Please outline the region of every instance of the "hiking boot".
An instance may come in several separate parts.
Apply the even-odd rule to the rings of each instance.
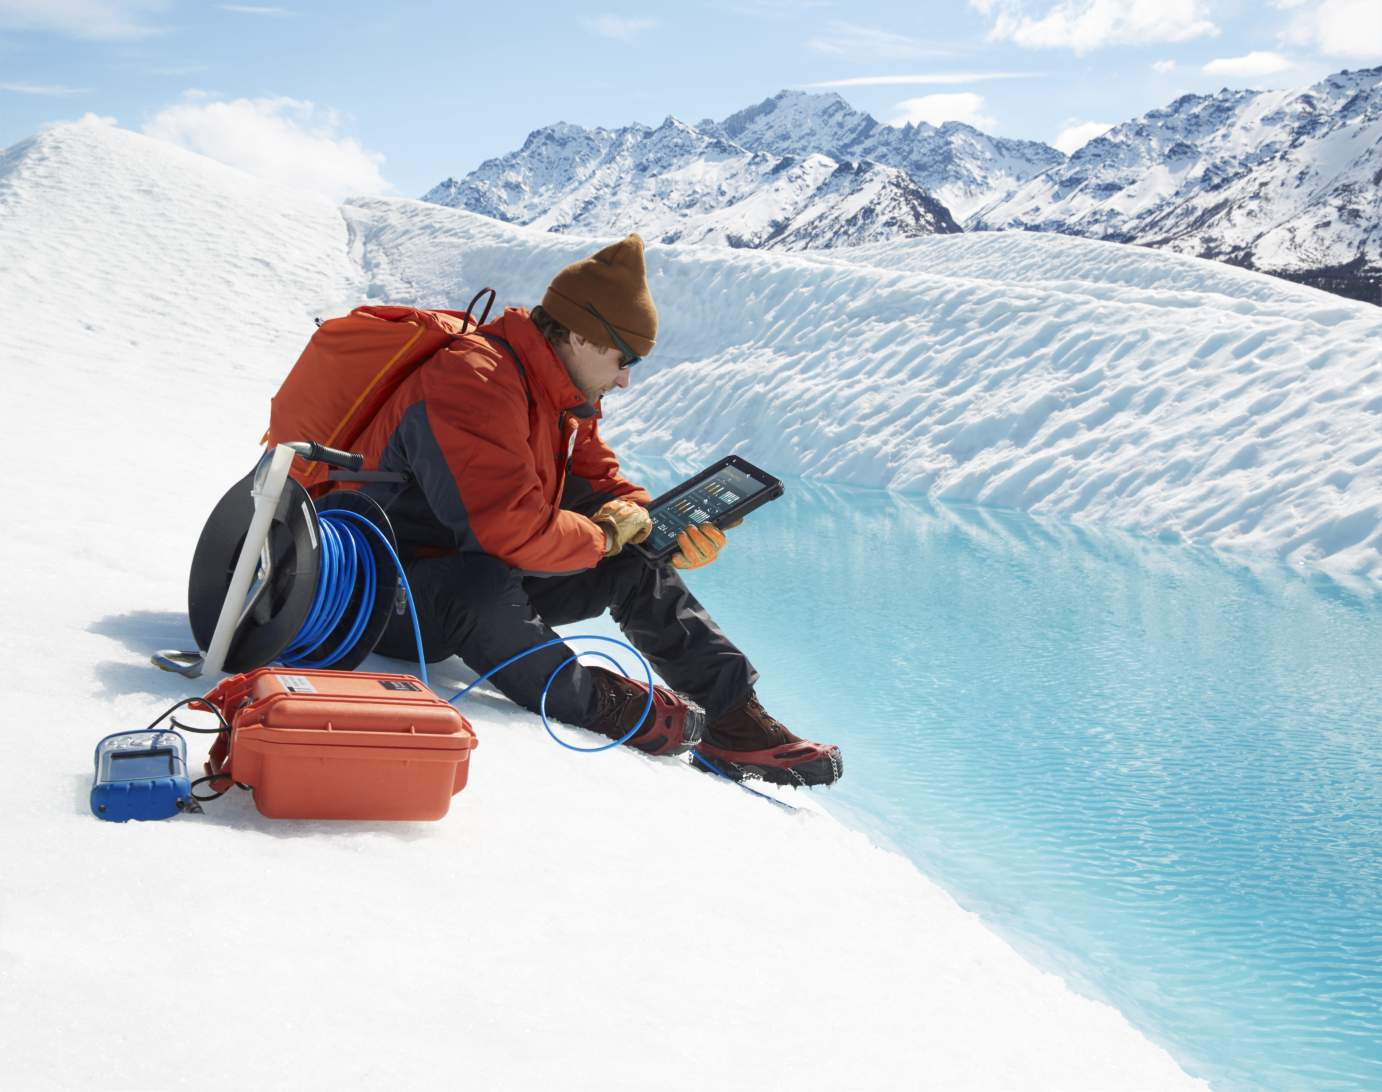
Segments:
[[[652,705],[640,729],[626,744],[651,755],[675,755],[686,751],[700,740],[705,726],[705,714],[676,693],[663,686],[654,685]],[[638,722],[647,703],[648,688],[646,683],[634,680],[600,667],[590,667],[596,682],[598,706],[597,718],[587,726],[590,730],[614,739],[622,737]]]
[[[745,703],[719,717],[709,725],[696,753],[711,763],[721,772],[735,780],[758,778],[775,784],[800,787],[832,784],[843,775],[842,754],[837,746],[806,741],[794,735],[762,707],[752,692]]]

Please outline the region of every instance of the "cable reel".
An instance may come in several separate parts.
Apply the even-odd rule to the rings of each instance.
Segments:
[[[401,589],[396,564],[397,539],[385,511],[374,499],[357,490],[335,489],[316,499],[286,471],[290,460],[269,452],[257,467],[224,493],[205,524],[195,549],[188,584],[188,617],[200,653],[165,651],[153,657],[157,666],[192,677],[220,671],[242,673],[273,663],[353,671],[373,650],[385,629]],[[361,457],[304,443],[279,446],[299,456],[358,472]],[[248,585],[241,596],[233,594],[237,578]],[[220,637],[221,662],[212,664]]]

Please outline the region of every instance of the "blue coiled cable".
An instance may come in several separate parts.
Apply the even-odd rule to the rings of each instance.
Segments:
[[[410,587],[402,563],[386,534],[363,514],[347,509],[328,509],[318,514],[322,543],[320,577],[307,619],[279,661],[290,667],[327,668],[355,646],[368,621],[378,583],[374,555],[361,528],[368,530],[382,543],[393,562],[405,592],[417,645],[420,679],[429,686],[420,628]],[[539,713],[548,735],[566,749],[586,753],[600,752],[621,745],[634,736],[647,718],[653,703],[652,671],[646,659],[627,642],[602,635],[582,634],[548,640],[517,654],[490,669],[448,700],[454,704],[480,683],[524,657],[568,641],[589,640],[617,644],[632,652],[644,668],[648,689],[642,716],[623,736],[608,743],[586,748],[563,741],[555,732],[546,714],[548,692],[560,672],[579,657],[572,654],[551,671],[541,695]],[[364,593],[351,627],[336,648],[314,660],[307,660],[343,621],[358,578],[364,580]],[[588,653],[609,661],[623,674],[622,666],[607,652]]]
[[[373,554],[363,531],[353,523],[338,517],[354,516],[377,533],[378,528],[357,513],[344,510],[329,510],[319,514],[321,549],[320,577],[308,617],[291,643],[279,658],[285,665],[309,668],[327,668],[353,648],[363,632],[374,604],[377,580]],[[360,575],[363,579],[363,588],[359,606],[349,629],[336,647],[314,659],[309,659],[341,623]]]

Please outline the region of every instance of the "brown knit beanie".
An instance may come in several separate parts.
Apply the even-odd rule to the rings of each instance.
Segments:
[[[586,308],[591,304],[639,356],[646,356],[654,347],[657,329],[657,313],[646,282],[643,241],[639,235],[631,234],[627,238],[564,268],[552,281],[542,301],[542,307],[563,326],[600,346],[616,348],[600,320]]]

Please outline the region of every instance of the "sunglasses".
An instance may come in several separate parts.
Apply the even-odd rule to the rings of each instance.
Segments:
[[[613,345],[624,356],[619,365],[620,370],[626,369],[639,362],[641,358],[619,335],[615,330],[593,305],[587,304],[586,309],[596,317],[604,327]]]

